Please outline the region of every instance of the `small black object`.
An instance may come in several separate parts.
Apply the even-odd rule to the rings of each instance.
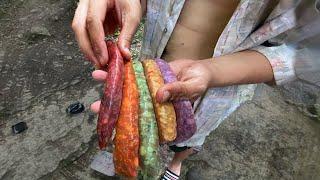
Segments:
[[[24,131],[28,129],[26,122],[20,122],[12,126],[12,130],[14,134],[18,134],[23,132]]]
[[[185,150],[189,149],[192,147],[182,146],[184,147],[179,147],[175,145],[171,145],[173,146],[169,146],[169,149],[174,152],[181,152]]]
[[[83,104],[79,102],[76,102],[68,106],[68,108],[66,110],[67,113],[71,115],[73,114],[77,114],[83,112],[85,108]]]

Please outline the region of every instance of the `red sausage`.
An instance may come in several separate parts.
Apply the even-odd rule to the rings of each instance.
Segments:
[[[107,145],[108,141],[109,142],[117,120],[119,115],[122,97],[122,93],[124,74],[124,64],[123,59],[119,50],[116,44],[108,40],[107,45],[109,57],[109,64],[107,70],[107,77],[105,82],[105,86],[104,93],[102,98],[97,126],[97,130],[99,142],[100,149],[104,149]]]

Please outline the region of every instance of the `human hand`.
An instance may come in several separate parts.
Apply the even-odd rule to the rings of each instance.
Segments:
[[[72,23],[72,27],[81,50],[87,58],[99,68],[106,66],[108,62],[108,53],[105,41],[105,36],[108,35],[113,34],[117,28],[121,29],[118,42],[119,48],[124,58],[128,60],[132,58],[129,50],[131,42],[141,19],[142,13],[140,0],[97,0],[93,1],[87,0],[80,0]]]
[[[184,60],[177,60],[169,63],[170,66],[174,73],[176,74],[178,81],[171,83],[166,84],[159,89],[157,93],[156,98],[158,102],[164,102],[172,100],[183,99],[191,99],[189,100],[194,101],[199,97],[206,91],[209,86],[211,79],[212,74],[210,70],[207,65],[208,62],[206,60],[196,61],[192,60],[188,60],[182,59]]]
[[[94,80],[95,79],[96,81],[105,82],[105,81],[107,77],[107,72],[102,70],[96,70],[92,72],[92,76]],[[97,101],[92,104],[91,105],[90,110],[91,108],[91,111],[95,113],[99,113],[100,108],[101,100],[99,100]]]

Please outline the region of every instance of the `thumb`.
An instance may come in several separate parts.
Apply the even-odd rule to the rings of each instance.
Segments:
[[[118,41],[119,48],[121,52],[121,53],[124,57],[124,59],[129,60],[131,60],[131,54],[129,49],[131,45],[132,39],[134,35],[139,24],[139,21],[133,20],[129,20],[124,23],[119,36],[119,43]]]
[[[166,84],[158,90],[156,96],[156,100],[161,103],[166,102],[170,100],[173,100],[183,98],[188,98],[188,89],[185,82],[178,81],[176,82]]]

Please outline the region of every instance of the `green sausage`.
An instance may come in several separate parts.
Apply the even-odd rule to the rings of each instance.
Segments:
[[[140,149],[139,149],[142,171],[143,179],[157,179],[160,174],[160,167],[161,169],[159,150],[159,140],[157,124],[152,102],[151,95],[150,95],[145,76],[143,67],[140,61],[134,61],[133,66],[134,69],[140,97],[140,101],[139,122],[140,144]]]

